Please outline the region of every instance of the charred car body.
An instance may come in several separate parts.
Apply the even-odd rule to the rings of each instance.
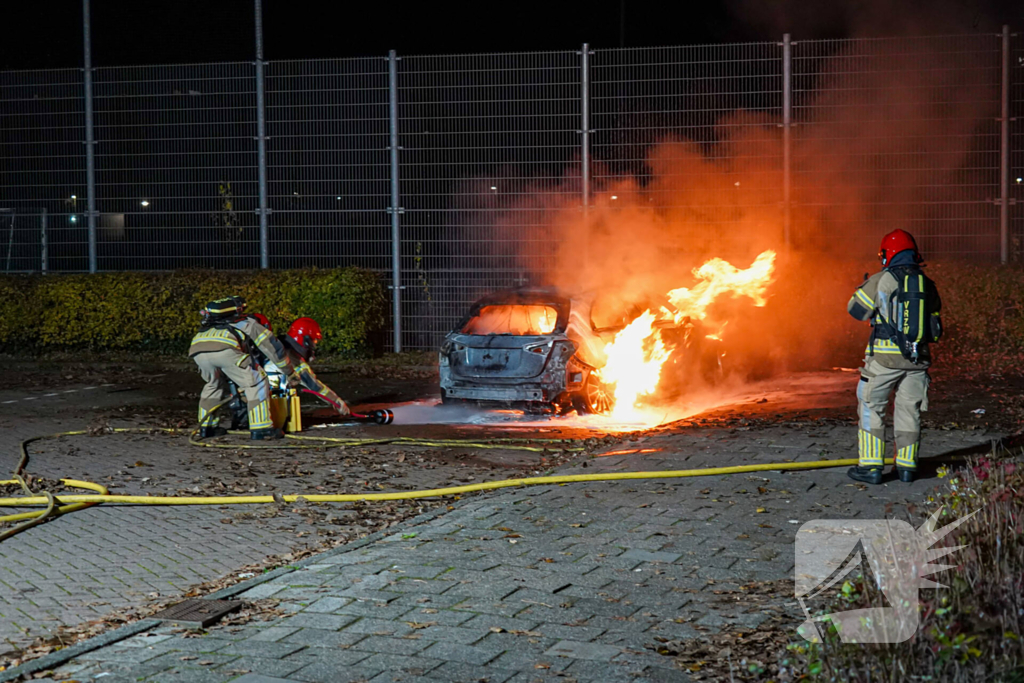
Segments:
[[[472,305],[467,315],[445,339],[439,355],[441,396],[444,403],[467,401],[522,407],[529,410],[564,412],[573,409],[580,413],[604,413],[612,406],[608,390],[597,371],[606,363],[605,347],[626,324],[642,312],[651,302],[634,303],[625,307],[618,300],[610,307],[599,293],[569,294],[550,288],[525,288],[497,292],[482,298]],[[697,325],[687,320],[684,324],[667,326],[662,335],[671,346],[695,347],[702,335],[694,334]],[[686,358],[696,358],[702,355],[689,353]]]

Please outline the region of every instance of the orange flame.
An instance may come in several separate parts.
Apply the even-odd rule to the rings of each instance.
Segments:
[[[651,394],[657,387],[663,365],[672,352],[666,348],[659,331],[653,327],[656,317],[651,311],[646,311],[615,335],[615,339],[605,347],[607,362],[597,373],[603,383],[613,386],[614,405],[612,415],[617,418],[631,418],[639,398]]]
[[[718,297],[728,294],[734,297],[750,297],[754,306],[763,307],[767,302],[767,290],[772,281],[776,253],[769,249],[758,256],[749,268],[741,270],[720,258],[713,258],[693,271],[699,282],[691,288],[683,287],[669,291],[667,296],[675,310],[662,307],[657,313],[647,310],[618,333],[612,342],[606,345],[607,364],[598,371],[599,379],[610,387],[614,402],[612,417],[618,419],[635,419],[640,417],[640,400],[654,393],[658,386],[663,365],[671,356],[673,349],[667,348],[659,330],[655,325],[658,320],[680,324],[687,318],[705,320],[710,307]],[[722,322],[717,330],[707,335],[711,339],[720,339],[726,323]]]
[[[758,256],[748,269],[741,270],[720,258],[711,259],[693,271],[695,276],[702,281],[691,288],[683,287],[669,291],[667,295],[669,301],[679,310],[674,316],[675,321],[680,322],[686,316],[702,320],[706,318],[708,307],[721,295],[730,293],[733,297],[746,296],[752,299],[755,306],[762,307],[767,303],[766,296],[767,288],[771,282],[776,254],[771,250],[766,250]]]

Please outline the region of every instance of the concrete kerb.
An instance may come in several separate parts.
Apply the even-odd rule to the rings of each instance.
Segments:
[[[17,680],[22,677],[29,677],[33,674],[48,670],[60,665],[76,657],[118,642],[149,630],[161,622],[150,619],[144,619],[137,622],[129,624],[66,648],[52,653],[13,668],[0,672],[0,683],[4,683]]]
[[[408,528],[429,522],[449,512],[446,506],[423,513],[392,527],[374,532],[363,538],[310,556],[290,564],[222,589],[200,598],[208,600],[228,599],[274,579],[322,561],[326,557],[341,555],[351,552]],[[6,683],[60,666],[74,658],[116,643],[149,630],[161,624],[158,620],[144,619],[81,642],[10,669],[0,672],[0,683]],[[482,496],[470,498],[457,505],[495,495],[500,492],[485,492]]]

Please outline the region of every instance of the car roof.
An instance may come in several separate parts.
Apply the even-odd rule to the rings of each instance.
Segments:
[[[475,302],[474,308],[492,305],[515,304],[553,304],[561,306],[568,305],[573,298],[569,293],[554,287],[522,287],[520,288],[499,290],[486,295]]]

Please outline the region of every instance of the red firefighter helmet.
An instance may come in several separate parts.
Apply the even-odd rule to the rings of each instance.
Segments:
[[[286,335],[294,349],[306,360],[312,360],[314,355],[317,342],[322,339],[321,329],[317,321],[309,317],[301,317],[292,322]]]
[[[261,325],[267,329],[273,331],[272,325],[268,318],[264,315],[260,313],[255,313],[250,315]]]
[[[883,237],[878,255],[883,266],[888,265],[893,257],[897,254],[908,249],[913,250],[915,255],[915,260],[920,261],[920,257],[916,243],[912,235],[900,228],[889,233]]]

